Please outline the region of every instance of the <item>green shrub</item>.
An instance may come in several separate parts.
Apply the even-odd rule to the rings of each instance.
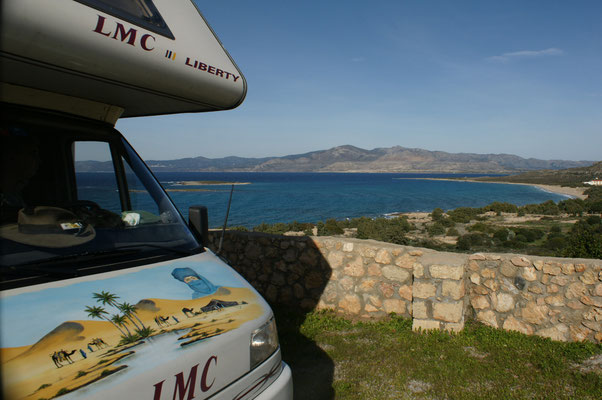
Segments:
[[[544,237],[545,233],[540,229],[532,228],[511,228],[516,235],[516,240],[523,242],[533,242]],[[519,238],[520,235],[520,240]]]
[[[568,199],[558,203],[558,206],[561,211],[573,215],[580,215],[586,211],[586,206],[585,202],[581,199]]]
[[[409,244],[405,234],[412,228],[406,218],[391,218],[393,219],[377,218],[373,220],[366,218],[361,218],[353,222],[357,227],[357,238],[364,239],[372,239],[397,244]]]
[[[314,225],[315,224],[309,223],[301,223],[297,221],[293,221],[292,223],[288,224],[288,231],[296,232],[305,231],[303,232],[313,229]]]
[[[435,221],[439,221],[443,219],[444,217],[444,211],[440,208],[436,208],[432,211],[431,216],[432,220]]]
[[[501,228],[503,229],[496,230],[493,235],[493,239],[494,239],[500,242],[503,242],[508,240],[510,231],[506,228]]]
[[[233,227],[228,227],[228,230],[235,231],[243,232],[247,232],[250,230],[244,226],[231,226]]]
[[[561,236],[552,236],[554,237],[549,237],[544,243],[544,247],[546,248],[557,252],[562,250],[565,247],[566,243],[566,238]]]
[[[339,235],[344,233],[344,230],[339,225],[335,219],[329,219],[324,223],[320,221],[317,225],[318,236],[326,236]]]
[[[470,250],[471,246],[471,244],[470,239],[466,237],[466,235],[462,236],[460,236],[457,241],[456,247],[460,250]]]
[[[571,229],[567,239],[565,248],[563,250],[562,255],[566,257],[581,258],[593,258],[602,259],[602,224],[600,216],[591,216],[585,219],[582,219],[575,223]]]
[[[493,232],[495,228],[482,222],[478,222],[466,228],[470,232],[476,232],[489,233]]]
[[[594,202],[592,202],[588,203],[586,207],[587,207],[587,211],[590,213],[602,213],[602,200]]]
[[[521,234],[517,234],[514,239],[515,241],[523,243],[528,242],[530,241],[525,237],[525,236]]]
[[[518,212],[518,207],[515,205],[510,203],[504,202],[494,202],[482,208],[483,211],[492,211],[498,213],[498,215],[503,212],[508,213],[514,213]]]
[[[296,221],[287,224],[285,223],[281,223],[269,224],[263,223],[251,229],[255,232],[260,232],[270,234],[278,235],[282,235],[287,232],[297,232],[302,231],[308,233],[310,233],[314,225],[310,223],[300,223]]]
[[[526,247],[527,247],[526,243],[516,238],[509,240],[502,243],[503,246],[507,248],[518,249],[522,249]]]
[[[446,233],[447,236],[460,236],[460,234],[457,229],[452,227],[453,228],[449,228]]]
[[[441,235],[445,234],[446,231],[445,226],[438,222],[432,224],[427,227],[427,231],[429,235],[430,236],[434,236]]]
[[[542,210],[542,214],[547,215],[556,215],[560,214],[560,210],[558,206],[554,201],[550,200],[541,204]]]
[[[261,224],[252,228],[253,232],[260,232],[264,233],[281,235],[285,233],[287,228],[285,224],[284,223],[280,223],[272,224],[261,223]]]
[[[491,240],[488,235],[480,233],[471,233],[462,236],[458,239],[457,248],[461,250],[468,250],[476,246],[485,246],[491,244]]]
[[[459,207],[447,213],[450,218],[455,222],[463,223],[467,223],[476,218],[476,216],[480,214],[482,210],[477,208]]]
[[[446,217],[441,219],[442,220],[436,221],[445,227],[448,228],[454,227],[456,224],[451,218]]]
[[[588,196],[586,200],[584,201],[587,203],[591,203],[599,201],[602,201],[602,187],[598,186],[594,186],[589,188],[584,191],[584,194]]]
[[[586,223],[593,226],[602,224],[602,218],[599,216],[588,216],[585,220]]]
[[[551,200],[546,201],[546,202],[538,204],[530,204],[520,207],[528,214],[556,215],[560,214],[560,209],[556,203]]]

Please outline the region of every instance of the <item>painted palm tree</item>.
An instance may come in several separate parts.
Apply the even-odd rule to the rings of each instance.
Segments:
[[[121,312],[131,320],[130,316],[132,316],[139,322],[142,327],[142,330],[146,328],[142,321],[140,320],[136,314],[137,310],[135,306],[130,304],[126,302],[119,304],[118,308]],[[136,327],[137,329],[141,329],[135,324],[133,320],[132,322]]]
[[[103,291],[99,292],[101,293],[93,293],[93,298],[98,302],[103,304],[104,305],[109,305],[118,308],[119,305],[117,301],[120,298],[117,295],[109,292]]]
[[[98,306],[86,306],[85,311],[88,315],[90,317],[94,318],[103,319],[112,324],[120,331],[122,335],[126,335],[124,331],[121,328],[108,318],[105,316],[109,313],[103,308]]]
[[[132,312],[134,312],[135,308],[127,303],[123,303],[128,305],[128,307],[125,307],[125,310],[132,310],[128,312],[124,311],[123,305],[117,302],[118,296],[112,293],[104,291],[99,292],[101,293],[93,293],[93,298],[104,305],[109,305],[115,307],[124,313],[124,314],[138,331],[141,329],[131,317]],[[140,320],[136,317],[141,324],[144,329],[144,326]]]
[[[125,328],[128,336],[131,336],[131,333],[128,328],[127,325],[126,317],[123,315],[116,314],[112,316],[111,321],[118,326]]]

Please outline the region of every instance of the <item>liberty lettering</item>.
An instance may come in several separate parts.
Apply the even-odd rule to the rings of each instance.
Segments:
[[[206,72],[221,78],[228,80],[231,78],[235,82],[241,77],[231,73],[213,66],[207,64],[197,60],[193,60],[189,57],[187,57],[185,63],[188,66],[201,71]]]
[[[197,386],[197,372],[200,364],[196,364],[191,369],[186,380],[185,376],[183,371],[174,375],[175,380],[172,400],[192,400],[195,396],[195,390]],[[217,356],[213,355],[206,361],[198,384],[202,392],[206,392],[210,390],[214,384],[216,378],[212,375],[211,381],[209,372],[212,366],[217,366]],[[154,391],[153,400],[161,400],[163,386],[165,382],[165,379],[153,385]]]
[[[106,18],[98,14],[98,18],[96,26],[93,31],[107,37],[126,43],[135,47],[138,31],[134,27],[127,30],[125,26],[119,22],[115,21],[115,29],[113,33],[108,27],[105,27]],[[141,48],[146,51],[151,51],[155,48],[150,46],[149,39],[152,39],[153,43],[155,41],[155,37],[149,34],[143,34],[140,38],[139,43]]]

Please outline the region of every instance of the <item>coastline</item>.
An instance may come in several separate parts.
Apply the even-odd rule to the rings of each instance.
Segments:
[[[215,186],[232,185],[248,185],[252,183],[248,182],[233,182],[217,181],[204,180],[200,181],[178,181],[174,183],[174,185],[189,186],[207,186],[211,185]]]
[[[589,197],[583,193],[588,188],[581,188],[565,187],[557,185],[532,184],[522,184],[525,185],[536,187],[546,191],[564,195],[568,196],[572,198],[578,198],[584,200]]]
[[[582,188],[566,187],[558,185],[542,184],[517,183],[515,182],[497,182],[468,179],[435,178],[395,178],[398,179],[416,179],[425,180],[454,181],[478,183],[504,184],[530,186],[538,188],[547,192],[549,192],[567,196],[571,198],[578,198],[584,200],[588,197],[583,192],[588,188]]]

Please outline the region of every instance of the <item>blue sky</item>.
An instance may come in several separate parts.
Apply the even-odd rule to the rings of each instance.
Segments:
[[[249,81],[246,101],[237,109],[223,112],[125,119],[116,124],[145,159],[169,159],[200,156],[212,158],[228,156],[259,157],[295,154],[349,144],[368,149],[398,145],[451,152],[506,153],[543,159],[600,160],[602,145],[602,2],[598,1],[361,1],[235,1],[224,2],[197,1],[202,12]]]

